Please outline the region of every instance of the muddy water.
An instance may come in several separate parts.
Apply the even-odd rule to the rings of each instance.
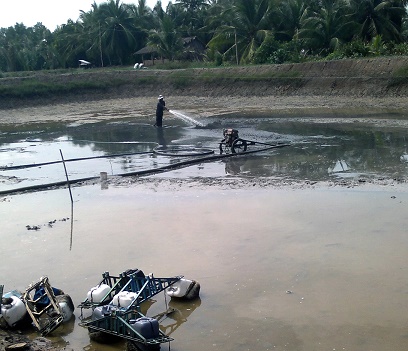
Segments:
[[[183,275],[199,281],[202,287],[200,302],[179,305],[180,313],[176,320],[166,320],[164,326],[174,325],[171,335],[175,340],[171,346],[178,350],[328,350],[406,350],[408,343],[406,325],[408,285],[406,279],[407,235],[408,219],[406,208],[408,192],[395,189],[360,189],[272,190],[243,191],[229,190],[164,191],[142,188],[110,188],[103,190],[97,185],[74,189],[74,216],[72,238],[70,221],[59,221],[70,216],[68,192],[61,190],[8,197],[0,203],[0,216],[9,220],[2,222],[2,262],[0,276],[7,289],[24,289],[31,281],[47,274],[52,283],[69,293],[77,304],[82,301],[90,287],[99,282],[104,271],[114,274],[136,267],[159,276]],[[90,342],[85,330],[77,325],[79,313],[78,309],[76,322],[60,331],[53,339],[76,349],[104,350],[102,346]],[[146,313],[154,315],[166,309],[163,296]],[[25,225],[41,225],[39,231],[27,231]],[[46,225],[52,219],[58,219],[52,228]],[[124,349],[121,343],[112,349]]]
[[[253,116],[214,117],[199,120],[207,127],[197,128],[175,118],[166,120],[167,124],[163,129],[154,128],[148,120],[138,119],[126,119],[81,125],[69,124],[51,124],[27,125],[17,131],[2,129],[0,133],[0,191],[40,184],[46,184],[65,180],[64,168],[59,161],[64,157],[70,179],[81,179],[85,177],[98,177],[101,171],[113,175],[140,171],[169,165],[187,159],[178,157],[158,155],[152,152],[158,145],[171,146],[200,146],[218,153],[223,128],[238,128],[240,137],[258,143],[248,147],[249,152],[264,147],[263,143],[287,143],[292,146],[242,158],[231,158],[204,164],[175,173],[163,175],[176,177],[209,176],[221,177],[228,176],[261,177],[316,181],[342,179],[358,179],[373,180],[385,178],[396,179],[406,179],[408,175],[408,152],[406,134],[407,126],[401,126],[400,121],[388,119],[366,121],[357,119],[330,119],[298,118],[284,119]],[[15,168],[17,167],[38,165],[38,167]],[[110,155],[115,157],[101,157]]]
[[[104,270],[116,275],[129,268],[139,268],[158,277],[181,274],[201,282],[200,300],[190,303],[169,302],[179,312],[162,322],[162,329],[175,339],[169,347],[174,350],[398,350],[407,350],[408,344],[406,296],[408,292],[406,257],[408,218],[407,212],[408,192],[406,186],[385,187],[369,185],[354,188],[318,186],[314,189],[275,188],[240,190],[205,187],[170,189],[158,182],[156,188],[150,185],[106,186],[96,185],[73,188],[74,212],[72,218],[69,195],[66,189],[2,197],[0,203],[2,262],[0,266],[0,280],[6,290],[23,289],[34,280],[47,274],[52,284],[66,291],[77,304],[84,299],[88,290],[99,282]],[[368,125],[365,130],[310,123],[291,126],[262,118],[254,120],[260,128],[241,127],[240,135],[263,140],[290,140],[294,146],[242,162],[233,174],[224,162],[174,171],[168,177],[210,176],[215,177],[275,176],[321,180],[337,177],[402,177],[406,175],[404,133],[400,127],[379,128]],[[102,346],[90,341],[86,330],[78,326],[80,311],[76,310],[76,319],[56,332],[50,339],[77,350],[124,350],[124,343]],[[171,142],[209,145],[219,138],[219,128],[204,129],[178,128],[176,123],[164,130]],[[165,311],[167,301],[160,294],[147,310],[147,316]],[[87,156],[108,146],[98,147],[94,135],[92,147],[81,149]],[[3,150],[15,142],[27,142],[18,137],[3,144]],[[357,150],[362,135],[368,135],[364,148]],[[110,144],[111,152],[124,150],[123,145]],[[349,168],[339,165],[333,170],[338,160],[347,162]],[[37,231],[27,230],[26,225],[41,227]],[[154,142],[151,134],[140,142]],[[129,139],[110,135],[112,141]],[[61,138],[62,130],[49,139]],[[36,142],[45,143],[43,134]]]

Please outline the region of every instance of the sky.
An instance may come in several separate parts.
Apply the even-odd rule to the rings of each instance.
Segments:
[[[7,0],[1,0],[0,23],[0,28],[5,28],[13,26],[17,23],[22,23],[27,27],[31,27],[40,22],[51,31],[54,31],[58,25],[67,23],[68,19],[75,21],[79,18],[80,10],[87,12],[91,10],[91,6],[94,2],[94,0]],[[147,6],[153,8],[158,0],[146,0]],[[122,0],[122,3],[137,4],[139,0]],[[161,0],[164,10],[170,0]],[[108,1],[95,0],[96,4],[107,2]]]

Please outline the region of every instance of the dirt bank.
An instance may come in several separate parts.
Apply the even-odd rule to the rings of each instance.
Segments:
[[[405,98],[408,92],[408,80],[404,75],[408,66],[408,57],[391,57],[389,58],[361,59],[293,64],[232,67],[207,69],[208,68],[168,71],[151,69],[141,70],[126,69],[114,71],[110,70],[97,70],[77,71],[67,74],[36,73],[22,78],[0,78],[0,88],[12,87],[26,81],[64,85],[86,83],[97,84],[97,88],[88,88],[80,93],[75,92],[50,94],[25,98],[0,98],[0,108],[5,109],[62,104],[73,104],[109,100],[116,104],[116,100],[132,99],[135,109],[144,110],[147,106],[143,102],[159,94],[163,94],[180,104],[198,106],[208,106],[209,102],[216,108],[271,108],[271,101],[276,110],[287,110],[287,108],[323,108],[360,107],[363,111],[376,104],[379,108],[406,109]]]

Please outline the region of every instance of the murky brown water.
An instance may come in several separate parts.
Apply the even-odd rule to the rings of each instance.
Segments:
[[[216,190],[211,188],[168,190],[158,187],[154,190],[139,185],[128,188],[109,187],[103,190],[98,185],[73,188],[74,202],[73,236],[70,221],[59,221],[70,216],[70,201],[67,189],[6,197],[0,203],[2,262],[0,266],[0,282],[5,285],[5,290],[24,289],[31,282],[47,274],[52,284],[70,293],[76,305],[85,298],[87,291],[99,281],[104,270],[117,274],[129,268],[141,268],[146,274],[152,272],[157,276],[181,275],[201,282],[201,299],[193,303],[179,304],[172,302],[180,311],[175,320],[166,320],[163,325],[175,340],[171,344],[171,349],[180,351],[237,350],[402,350],[408,349],[407,314],[407,299],[408,214],[407,210],[408,192],[403,188],[365,186],[353,189],[333,188],[302,189]],[[77,319],[50,338],[77,350],[124,350],[124,343],[102,346],[90,341],[86,331],[78,325],[80,312],[76,310]],[[146,313],[151,316],[167,308],[161,295]],[[42,225],[39,231],[28,231],[25,225]],[[46,224],[55,218],[56,222],[51,229]]]
[[[0,130],[0,167],[59,160],[61,148],[66,158],[149,151],[158,143],[200,145],[217,149],[223,127],[238,128],[242,138],[263,142],[290,141],[291,147],[248,157],[220,160],[150,177],[152,182],[105,187],[98,184],[73,188],[74,214],[72,223],[70,198],[67,189],[0,197],[1,245],[0,284],[5,284],[5,290],[22,290],[45,274],[53,285],[69,293],[77,306],[86,296],[87,291],[101,280],[101,274],[106,271],[116,275],[130,268],[139,268],[158,277],[181,275],[201,283],[201,299],[190,303],[168,302],[179,311],[162,322],[162,329],[175,339],[169,348],[180,351],[216,351],[265,350],[311,351],[343,350],[404,351],[408,349],[407,306],[408,287],[406,258],[408,254],[408,189],[404,182],[408,178],[406,128],[396,120],[392,123],[326,120],[231,116],[224,119],[215,117],[206,119],[209,128],[198,129],[185,126],[174,120],[160,133],[146,120],[120,120],[80,126],[48,123]],[[175,160],[156,155],[139,155],[66,164],[71,178],[99,175],[100,171],[116,174],[169,164]],[[0,170],[0,190],[63,180],[65,176],[61,164],[17,170]],[[101,345],[90,341],[87,331],[78,325],[80,313],[77,309],[75,320],[52,334],[52,340],[76,350],[125,350],[125,344]],[[235,190],[204,185],[209,178],[239,179],[278,179],[317,182],[316,188],[296,189],[286,186]],[[363,180],[358,188],[328,187],[319,182],[341,179]],[[167,306],[163,295],[159,295],[145,313],[152,316],[164,311]],[[197,189],[182,181],[168,188],[162,178],[197,178]],[[382,179],[395,181],[388,186],[372,185]],[[27,230],[26,225],[41,227],[39,231]],[[56,220],[51,228],[47,223]]]

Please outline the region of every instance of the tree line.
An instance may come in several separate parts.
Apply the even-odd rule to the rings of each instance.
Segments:
[[[146,46],[154,48],[159,56],[172,61],[189,59],[182,39],[194,37],[205,46],[204,61],[216,65],[278,63],[320,59],[334,59],[375,55],[408,55],[408,33],[407,0],[174,0],[164,10],[159,0],[152,10],[147,6],[145,0],[132,4],[123,3],[119,0],[109,0],[100,4],[93,3],[89,11],[79,11],[79,18],[60,25],[52,32],[40,23],[28,28],[22,23],[0,30],[0,71],[4,72],[67,68],[78,67],[78,60],[83,59],[91,62],[98,67],[132,65],[136,62],[135,52]]]

